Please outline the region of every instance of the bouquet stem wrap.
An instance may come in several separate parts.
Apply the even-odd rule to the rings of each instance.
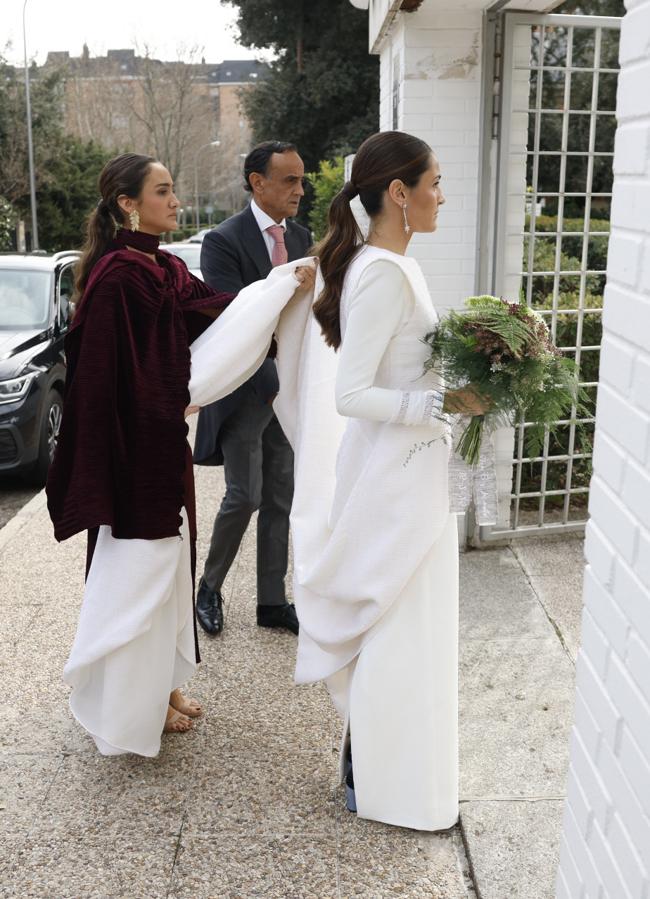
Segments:
[[[457,450],[469,465],[475,465],[479,462],[485,416],[481,415],[472,417],[462,433],[457,445]]]

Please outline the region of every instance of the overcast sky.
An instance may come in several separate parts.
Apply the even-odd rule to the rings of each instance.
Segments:
[[[250,51],[236,43],[235,10],[229,3],[212,0],[112,0],[100,3],[96,0],[27,0],[27,49],[29,58],[36,57],[38,64],[44,63],[48,50],[68,51],[75,56],[80,55],[84,42],[88,44],[91,55],[104,55],[106,50],[132,47],[136,41],[141,46],[148,45],[156,57],[166,60],[177,59],[179,47],[199,47],[207,62],[258,57],[260,52]],[[23,64],[22,12],[24,0],[0,0],[0,50],[12,63]],[[4,47],[9,41],[12,45],[8,50]]]

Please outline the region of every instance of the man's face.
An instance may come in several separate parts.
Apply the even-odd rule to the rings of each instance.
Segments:
[[[289,151],[282,153],[274,153],[271,157],[266,174],[254,174],[249,177],[256,203],[275,220],[279,222],[284,218],[295,216],[298,212],[300,201],[304,193],[303,183],[304,173],[304,165],[299,155],[294,151]]]

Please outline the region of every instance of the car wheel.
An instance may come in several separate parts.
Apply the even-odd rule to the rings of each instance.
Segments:
[[[30,481],[37,486],[44,486],[47,478],[47,472],[55,454],[61,424],[63,407],[62,398],[56,390],[50,390],[44,404],[40,430],[39,451],[38,457],[29,476]]]

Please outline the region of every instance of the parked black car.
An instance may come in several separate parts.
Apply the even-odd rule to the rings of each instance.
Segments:
[[[0,255],[0,473],[20,473],[37,485],[43,485],[56,447],[61,422],[65,366],[63,340],[69,324],[74,278],[73,269],[79,253],[65,252],[50,256],[13,254]]]

